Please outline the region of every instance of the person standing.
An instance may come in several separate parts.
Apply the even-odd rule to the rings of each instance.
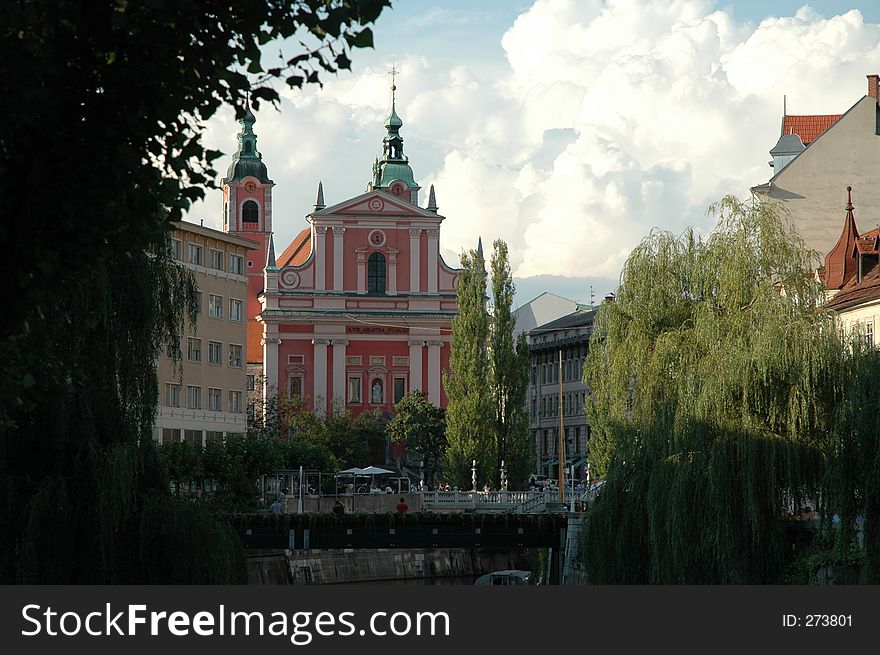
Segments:
[[[402,515],[407,513],[408,509],[408,505],[403,497],[401,497],[396,509],[398,515]]]

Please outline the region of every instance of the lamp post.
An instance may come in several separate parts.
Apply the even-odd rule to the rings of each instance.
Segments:
[[[507,486],[508,482],[507,475],[507,468],[503,459],[501,463],[500,475],[500,479],[501,491],[507,491]]]
[[[471,470],[472,474],[472,491],[476,492],[476,479],[477,481],[476,472],[476,461],[474,458],[472,461],[472,466]]]

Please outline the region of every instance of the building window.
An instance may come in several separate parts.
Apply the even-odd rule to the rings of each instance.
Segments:
[[[234,345],[230,344],[229,349],[229,366],[236,367],[242,367],[242,345]]]
[[[384,294],[386,291],[386,258],[381,252],[374,252],[369,256],[368,263],[368,293]]]
[[[531,402],[531,417],[534,419],[536,417],[536,413],[537,407],[536,399],[532,399]]]
[[[873,331],[873,322],[867,322],[865,325],[865,336],[866,344],[868,348],[873,348],[874,344]]]
[[[218,412],[222,411],[222,390],[218,388],[208,388],[208,410]]]
[[[349,403],[354,404],[361,404],[361,381],[360,377],[349,377],[348,384],[348,393]]]
[[[182,241],[179,239],[172,239],[171,242],[169,251],[172,258],[177,261],[182,261]]]
[[[243,410],[243,395],[242,391],[234,391],[232,389],[229,393],[229,412],[236,413],[241,413]]]
[[[202,292],[197,290],[196,295],[196,312],[197,314],[201,314],[202,310]]]
[[[243,305],[242,300],[230,299],[230,305],[229,316],[230,320],[235,321],[243,321]]]
[[[232,273],[242,275],[244,274],[244,261],[242,256],[230,254],[229,257],[229,272]]]
[[[202,444],[202,430],[197,430],[185,429],[184,432],[184,441],[191,444],[201,446]]]
[[[187,407],[190,409],[202,409],[201,398],[201,386],[193,386],[191,385],[187,387],[188,399]]]
[[[259,208],[256,202],[252,200],[246,200],[242,207],[242,220],[246,223],[257,223],[259,220]]]
[[[181,436],[181,430],[178,428],[162,428],[162,443],[176,443],[180,442]]]
[[[581,430],[579,426],[575,426],[575,443],[574,445],[576,453],[581,453],[584,451],[581,447]]]
[[[224,270],[224,255],[223,251],[212,249],[211,248],[209,252],[210,256],[210,268],[218,270]]]
[[[546,453],[550,452],[548,450],[548,430],[545,429],[543,432],[543,445],[542,452]]]
[[[223,318],[223,297],[209,293],[209,316],[219,318]]]
[[[249,403],[246,409],[247,421],[251,422],[255,420],[255,403]]]
[[[292,377],[288,379],[288,396],[291,398],[297,398],[301,399],[303,395],[303,382],[301,377]]]
[[[179,344],[175,343],[169,343],[166,347],[166,356],[173,359],[177,359],[181,356],[181,352]]]
[[[222,443],[223,441],[223,431],[205,431],[205,439],[206,443],[213,443],[211,442]]]
[[[401,401],[405,394],[405,390],[406,382],[405,378],[399,377],[395,377],[393,383],[394,381],[394,402],[395,404]]]
[[[189,256],[188,260],[190,264],[198,265],[202,265],[202,247],[196,244],[189,243],[188,252]]]
[[[248,374],[246,377],[246,389],[249,391],[253,391],[255,388],[255,376],[252,374]]]
[[[180,407],[180,385],[176,384],[165,384],[165,405],[171,407]]]
[[[187,358],[192,361],[202,362],[202,352],[201,350],[202,340],[197,338],[188,338],[188,349]]]
[[[209,364],[222,364],[222,343],[220,342],[209,341]]]
[[[384,404],[384,388],[383,381],[379,378],[374,378],[371,384],[371,404]]]

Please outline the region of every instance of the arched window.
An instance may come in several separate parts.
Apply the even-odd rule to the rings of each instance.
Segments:
[[[368,263],[368,293],[377,293],[384,294],[386,291],[386,258],[381,252],[374,252],[369,256]]]
[[[259,218],[259,209],[257,203],[252,200],[248,200],[243,204],[242,211],[242,218],[243,222],[252,223],[258,222]]]
[[[381,378],[374,378],[371,385],[371,404],[382,404],[384,401],[384,385]]]

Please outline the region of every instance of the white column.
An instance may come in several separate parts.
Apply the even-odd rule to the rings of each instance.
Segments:
[[[279,374],[278,368],[279,346],[280,343],[278,325],[273,323],[263,323],[263,329],[264,331],[262,340],[263,348],[263,396],[264,404],[268,405],[269,401],[278,394]]]
[[[410,238],[410,293],[418,293],[420,290],[420,237],[422,230],[421,228],[413,228],[409,230]]]
[[[263,228],[265,232],[272,232],[272,186],[264,186],[264,200],[263,223]]]
[[[313,339],[312,343],[314,347],[314,372],[313,401],[316,414],[325,415],[328,398],[327,397],[327,361],[328,363],[327,349],[328,341],[324,339]]]
[[[345,228],[341,226],[333,226],[334,245],[333,256],[334,274],[333,289],[339,291],[343,291],[343,263],[345,258],[343,254],[344,244],[344,236]]]
[[[346,405],[346,347],[349,341],[342,339],[332,339],[333,353],[333,370],[332,383],[333,395],[332,400],[334,405],[338,405],[343,412]]]
[[[359,248],[356,250],[357,272],[357,294],[366,294],[366,248]]]
[[[427,341],[428,351],[428,400],[435,405],[440,406],[440,349],[443,343],[439,341]]]
[[[238,231],[240,226],[238,222],[237,203],[237,198],[236,187],[230,184],[228,197],[229,204],[228,211],[229,231]],[[186,253],[184,253],[184,257],[186,257]]]
[[[411,340],[409,343],[409,375],[410,391],[418,390],[422,390],[422,353],[424,341]]]
[[[326,226],[315,226],[316,244],[315,251],[315,290],[322,291],[326,289],[325,281],[325,272],[326,268],[325,259],[326,255],[325,240]]]
[[[399,251],[390,247],[388,250],[388,265],[387,288],[386,293],[390,295],[397,295],[397,256]]]
[[[427,261],[427,289],[429,293],[437,294],[438,290],[438,265],[439,243],[439,229],[427,229],[428,236]]]

